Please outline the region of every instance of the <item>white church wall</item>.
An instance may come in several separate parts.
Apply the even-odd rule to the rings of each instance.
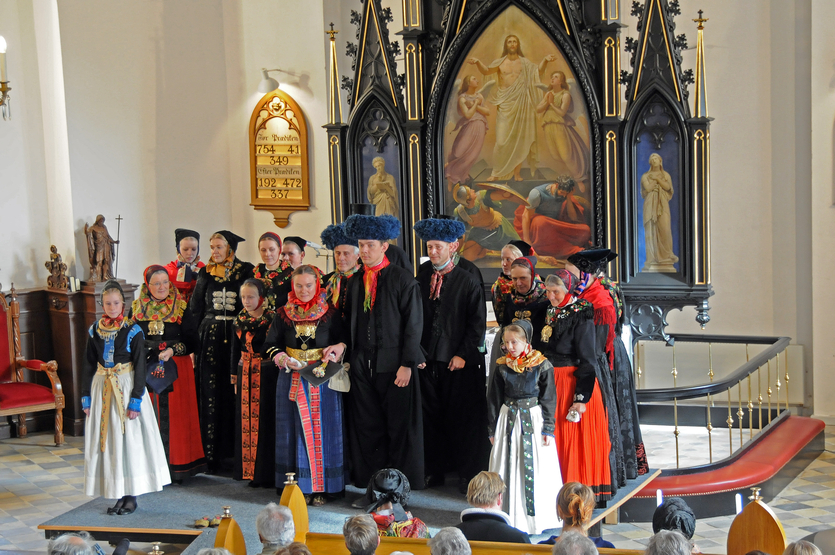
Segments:
[[[45,280],[47,273],[43,265],[49,254],[49,233],[46,179],[44,168],[44,137],[33,14],[31,3],[21,0],[0,3],[0,34],[7,42],[7,69],[11,88],[11,120],[0,120],[0,195],[3,214],[0,226],[0,281],[5,291],[13,283],[17,289],[31,287]]]

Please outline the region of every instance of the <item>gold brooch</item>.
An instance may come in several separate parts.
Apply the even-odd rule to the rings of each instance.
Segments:
[[[541,334],[541,339],[542,341],[547,343],[552,335],[553,331],[552,327],[548,325],[547,325],[543,327]]]

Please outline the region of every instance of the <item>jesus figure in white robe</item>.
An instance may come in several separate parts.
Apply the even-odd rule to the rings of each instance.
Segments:
[[[495,74],[498,85],[490,91],[487,101],[496,106],[496,139],[493,152],[493,167],[489,181],[507,180],[512,177],[516,181],[522,181],[521,170],[522,164],[527,160],[533,177],[538,162],[536,114],[536,107],[541,99],[542,93],[537,86],[541,82],[548,63],[557,60],[554,54],[546,55],[538,65],[525,58],[521,51],[521,43],[516,35],[508,35],[505,40],[502,56],[487,66],[476,58],[471,58],[466,61],[476,66],[483,75]]]

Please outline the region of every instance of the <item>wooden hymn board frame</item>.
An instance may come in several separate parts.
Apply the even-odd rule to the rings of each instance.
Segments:
[[[284,229],[289,223],[289,215],[296,211],[309,210],[309,164],[308,129],[303,113],[294,99],[284,92],[278,89],[263,96],[253,110],[249,126],[249,133],[251,180],[251,205],[257,210],[271,211],[277,226]]]

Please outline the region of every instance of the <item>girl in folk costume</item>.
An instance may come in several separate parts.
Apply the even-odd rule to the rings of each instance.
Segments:
[[[320,282],[321,274],[314,266],[302,265],[293,271],[293,286],[286,305],[278,311],[263,347],[264,356],[273,360],[279,370],[278,383],[276,389],[276,433],[275,461],[276,483],[282,483],[286,472],[295,472],[299,486],[312,505],[319,506],[326,502],[325,494],[337,494],[344,490],[346,474],[343,439],[343,395],[330,387],[328,382],[342,366],[334,363],[342,359],[345,348],[342,318],[338,311],[328,303]]]
[[[323,277],[327,300],[339,310],[344,306],[348,279],[360,269],[358,241],[347,237],[342,224],[337,225],[333,224],[328,226],[320,235],[323,244],[334,253],[335,271]]]
[[[284,244],[281,250],[281,258],[283,267],[287,267],[292,270],[302,265],[305,255],[305,248],[307,244],[306,240],[297,236],[286,236],[284,240]]]
[[[502,476],[508,489],[502,509],[510,515],[511,525],[533,534],[561,526],[554,502],[563,481],[555,470],[559,463],[554,441],[554,414],[556,403],[553,367],[546,357],[530,345],[533,329],[530,321],[520,320],[502,329],[502,336],[507,354],[496,361],[498,366],[492,378],[488,394],[488,431],[493,447],[490,456],[489,470]]]
[[[595,377],[596,371],[594,308],[590,302],[578,299],[570,294],[577,281],[567,270],[560,269],[547,277],[545,283],[549,306],[534,316],[534,346],[546,356],[554,367],[554,380],[557,392],[555,419],[555,438],[562,476],[564,482],[579,482],[591,487],[596,501],[608,501],[614,493],[609,458],[611,447],[609,436],[607,412],[603,404],[600,387]]]
[[[109,279],[105,284],[100,298],[106,315],[91,326],[83,365],[82,406],[86,415],[85,438],[85,492],[89,497],[100,496],[118,500],[115,505],[107,510],[108,514],[130,514],[137,509],[136,496],[162,489],[170,480],[164,449],[149,398],[145,390],[145,351],[142,329],[124,316],[124,295],[118,282]]]
[[[192,320],[186,313],[188,308],[177,288],[172,285],[166,268],[153,264],[144,271],[144,281],[137,298],[133,303],[129,317],[142,329],[147,356],[146,363],[138,370],[145,372],[147,368],[151,373],[147,385],[157,417],[171,476],[175,481],[206,471],[206,462],[200,436],[193,363],[188,354],[192,350],[196,331],[190,328]]]
[[[235,393],[229,377],[232,348],[233,324],[242,307],[239,297],[239,290],[242,283],[252,276],[253,264],[239,260],[235,254],[238,245],[244,239],[229,231],[223,230],[212,235],[210,239],[212,259],[199,273],[197,283],[189,305],[194,325],[197,329],[198,342],[195,354],[195,367],[202,440],[210,472],[231,468],[233,461],[235,434],[234,419],[227,416],[235,405]]]
[[[240,288],[240,296],[243,306],[234,323],[233,354],[241,361],[232,367],[231,379],[235,389],[237,402],[236,421],[235,466],[234,477],[238,479],[251,480],[249,485],[253,487],[273,487],[275,483],[275,398],[277,371],[271,360],[262,360],[261,351],[270,326],[276,313],[267,307],[267,296],[263,282],[258,279],[247,279]]]
[[[175,242],[178,254],[177,259],[168,263],[165,267],[171,281],[181,294],[183,300],[188,303],[196,283],[199,270],[206,265],[200,261],[199,252],[199,242],[200,236],[198,232],[178,227],[175,231]]]
[[[266,232],[259,239],[258,245],[262,263],[256,266],[253,271],[253,277],[262,281],[266,290],[266,308],[274,311],[278,307],[282,307],[286,302],[291,286],[290,278],[292,273],[292,268],[281,258],[282,248],[281,238],[273,232]]]

